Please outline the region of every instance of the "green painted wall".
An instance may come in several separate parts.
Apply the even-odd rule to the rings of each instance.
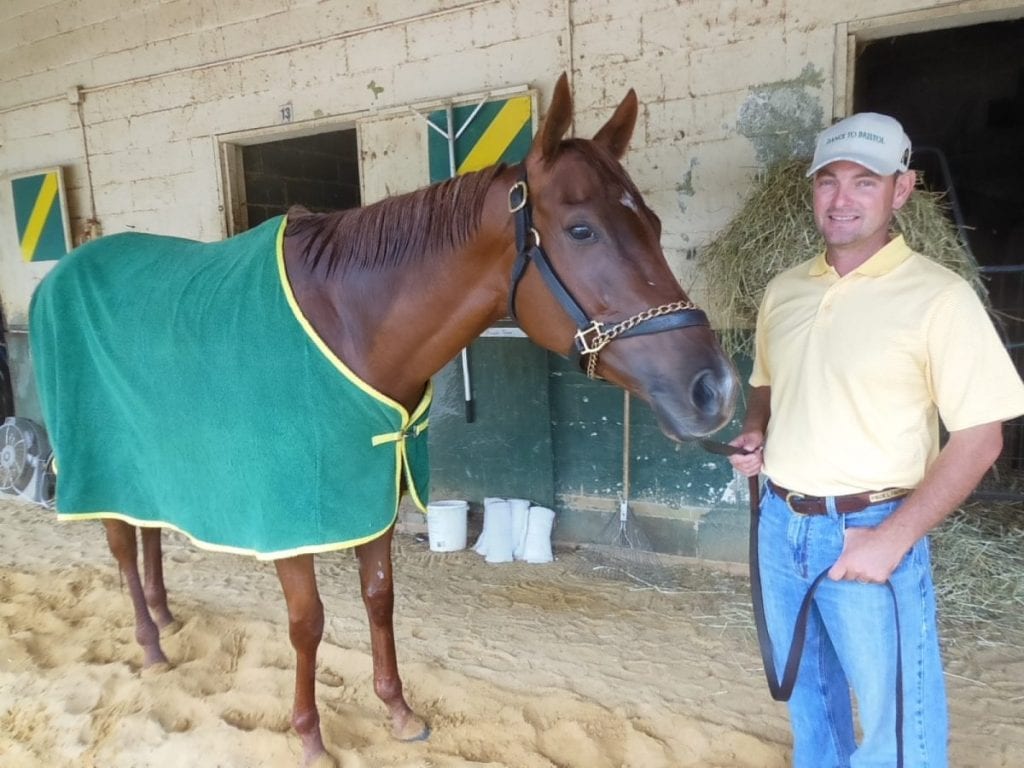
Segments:
[[[431,455],[431,495],[432,499],[457,498],[480,503],[485,496],[527,498],[546,507],[554,504],[553,469],[550,416],[547,380],[547,353],[524,338],[480,338],[471,345],[468,354],[474,406],[474,419],[470,424],[466,419],[462,364],[458,357],[434,377],[435,395],[430,417],[429,435]]]
[[[458,358],[435,377],[435,403],[431,418],[432,498],[462,498],[479,505],[485,496],[524,497],[557,510],[555,538],[562,541],[604,543],[615,534],[619,506],[624,491],[623,391],[608,384],[589,380],[568,361],[540,350],[526,339],[486,338],[474,342],[469,355],[477,419],[466,424],[461,367]],[[737,479],[726,459],[706,453],[695,444],[678,445],[662,434],[648,405],[633,398],[630,409],[630,509],[658,552],[742,562],[746,557],[748,515],[746,498],[733,492],[746,488],[745,480]],[[732,423],[717,435],[726,440],[738,433],[744,411],[742,402]],[[743,382],[749,374],[750,361],[739,361]]]

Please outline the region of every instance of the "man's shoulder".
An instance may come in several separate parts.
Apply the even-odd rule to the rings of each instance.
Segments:
[[[971,293],[976,293],[968,278],[946,265],[940,263],[932,258],[917,251],[911,250],[907,258],[901,266],[913,274],[913,280],[923,288],[929,288],[936,291],[965,291]]]

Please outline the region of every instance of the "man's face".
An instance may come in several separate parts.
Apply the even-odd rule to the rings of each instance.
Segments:
[[[896,175],[881,176],[855,163],[848,161],[835,161],[818,171],[813,180],[813,207],[816,226],[830,248],[847,249],[862,246],[876,250],[888,242],[888,230],[893,211],[901,207],[913,189],[914,172]]]

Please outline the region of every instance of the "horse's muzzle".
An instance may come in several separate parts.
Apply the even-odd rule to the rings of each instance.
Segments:
[[[703,368],[694,373],[682,387],[677,383],[673,386],[658,385],[652,388],[648,400],[655,414],[661,429],[669,438],[678,441],[685,441],[710,435],[725,426],[732,417],[739,389],[737,375],[730,365]]]

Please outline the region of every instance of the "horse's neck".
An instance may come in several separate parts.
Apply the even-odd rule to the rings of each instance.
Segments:
[[[368,384],[411,409],[421,398],[427,381],[504,312],[514,247],[513,234],[501,180],[497,180],[488,194],[480,229],[466,245],[454,250],[436,253],[417,263],[398,268],[371,270],[340,270],[330,278],[312,272],[309,264],[286,243],[285,251],[290,281],[299,307],[329,348],[352,370]]]

